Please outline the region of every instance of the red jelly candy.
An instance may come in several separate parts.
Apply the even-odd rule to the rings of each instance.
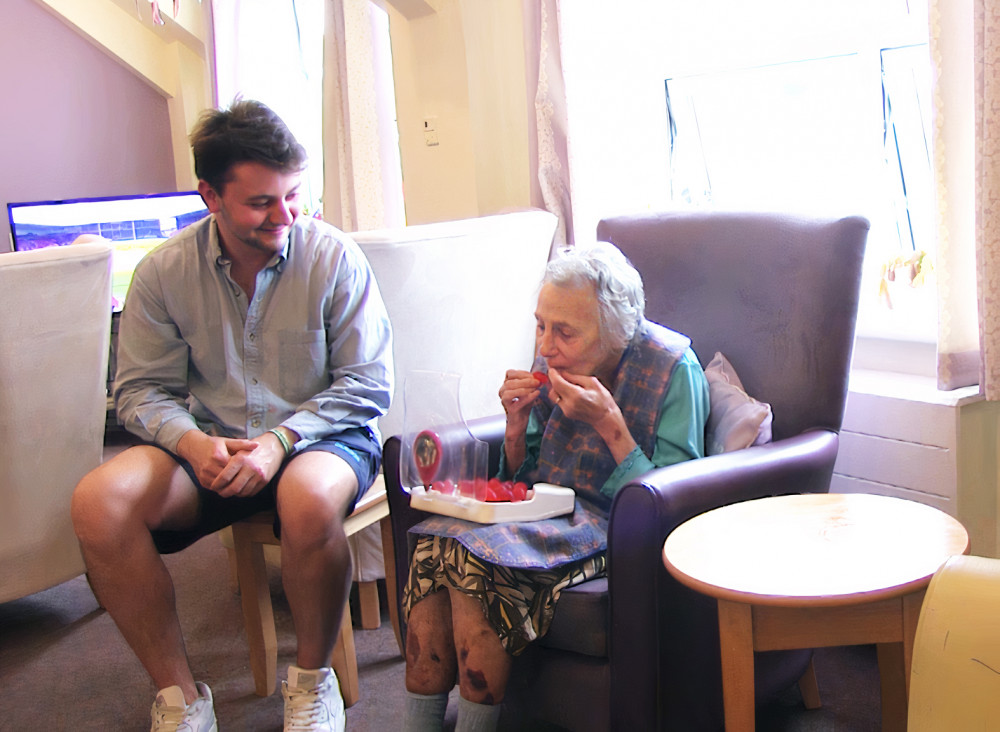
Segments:
[[[548,384],[549,379],[546,373],[538,371],[531,373],[532,377],[542,385]]]

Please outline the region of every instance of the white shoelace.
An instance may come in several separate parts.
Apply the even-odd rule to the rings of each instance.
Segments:
[[[189,732],[196,729],[206,729],[208,728],[192,726],[191,722],[194,717],[202,712],[200,705],[204,703],[200,699],[187,708],[168,706],[154,707],[152,732]]]
[[[329,679],[315,689],[303,690],[293,689],[286,685],[283,690],[286,702],[285,711],[285,732],[292,732],[300,731],[305,732],[318,729],[333,729],[337,721],[337,710],[331,709],[330,700],[324,697],[332,694],[331,685],[336,681]]]
[[[184,719],[186,709],[175,707],[160,707],[153,710],[153,728],[154,732],[178,732]]]

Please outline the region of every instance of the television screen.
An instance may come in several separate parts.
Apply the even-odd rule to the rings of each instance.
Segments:
[[[147,252],[184,227],[203,218],[209,213],[200,195],[195,191],[188,192],[16,203],[7,203],[13,250],[20,251],[70,244],[83,234],[100,236],[110,241],[113,248],[112,299],[115,313],[121,309],[136,265]]]

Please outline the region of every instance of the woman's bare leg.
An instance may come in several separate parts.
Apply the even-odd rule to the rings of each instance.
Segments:
[[[480,704],[497,705],[503,700],[511,669],[512,658],[503,647],[492,625],[488,622],[480,600],[455,590],[449,590],[452,620],[455,631],[455,648],[457,652],[460,694],[466,700]]]
[[[407,624],[405,683],[408,691],[424,695],[429,695],[449,692],[456,684],[457,663],[452,625],[452,610],[448,592],[439,590],[416,603],[410,611]]]

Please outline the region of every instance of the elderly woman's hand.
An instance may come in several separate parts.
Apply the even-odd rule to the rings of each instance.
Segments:
[[[515,428],[526,428],[531,408],[535,401],[539,398],[541,383],[534,378],[530,372],[522,370],[508,370],[505,375],[505,379],[500,389],[499,394],[503,408],[507,416],[508,429]]]
[[[553,403],[559,406],[566,415],[572,419],[585,422],[596,427],[601,420],[606,418],[612,413],[621,412],[609,390],[594,376],[582,376],[549,368],[550,390],[549,396]]]
[[[582,376],[563,372],[550,367],[549,372],[550,385],[549,398],[562,409],[563,413],[570,418],[588,423],[601,435],[617,462],[621,462],[636,445],[629,431],[619,407],[611,394],[598,378],[593,376]]]

